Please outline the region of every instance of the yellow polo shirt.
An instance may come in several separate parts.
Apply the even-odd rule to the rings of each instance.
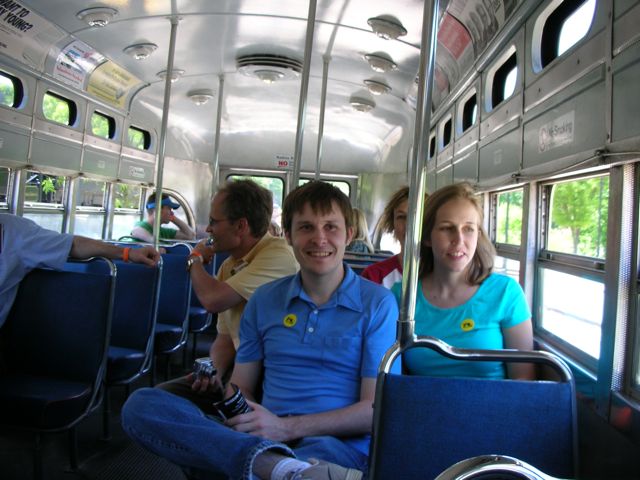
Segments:
[[[295,274],[299,268],[291,248],[284,238],[274,237],[267,233],[245,256],[240,259],[229,257],[221,264],[217,275],[217,279],[225,282],[244,299],[233,307],[218,313],[217,328],[218,333],[230,335],[237,351],[239,344],[239,334],[240,320],[247,301],[257,288],[262,285],[285,276]]]

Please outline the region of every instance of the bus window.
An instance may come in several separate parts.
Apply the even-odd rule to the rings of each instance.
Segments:
[[[599,358],[604,297],[604,264],[606,249],[609,188],[608,176],[593,177],[545,185],[543,202],[546,215],[543,227],[543,247],[538,262],[539,281],[538,322],[541,327],[570,348],[587,355],[586,362],[591,363]]]
[[[451,141],[452,125],[452,119],[450,116],[443,125],[442,128],[442,134],[441,149],[445,148],[449,145]]]
[[[0,209],[3,210],[7,209],[8,205],[9,186],[10,174],[9,169],[4,167],[0,167]]]
[[[477,96],[478,95],[474,94],[465,102],[463,107],[462,114],[462,132],[464,132],[470,128],[476,123],[477,117]]]
[[[104,225],[106,209],[106,193],[107,183],[84,178],[80,178],[78,184],[76,196],[76,210],[74,230],[74,234],[80,235],[92,238],[101,239]]]
[[[519,254],[521,241],[523,189],[509,191],[492,194],[491,199],[492,210],[491,215],[491,238],[496,246],[497,256],[493,270],[513,277],[517,282],[519,279]]]
[[[556,1],[551,3],[539,16],[534,27],[534,37],[532,42],[533,50],[532,54],[534,71],[539,72],[586,36],[593,21],[596,4],[595,0],[565,0],[560,2]]]
[[[18,107],[22,102],[24,93],[23,92],[23,86],[21,81],[18,78],[0,70],[0,104],[6,106],[14,108]]]
[[[284,182],[282,178],[269,176],[249,175],[237,174],[233,174],[226,177],[227,180],[251,180],[255,182],[259,185],[271,191],[273,198],[273,209],[272,220],[279,225],[281,225],[282,204],[284,199]]]
[[[65,125],[72,125],[75,123],[77,116],[77,108],[74,102],[61,96],[50,92],[44,93],[42,107],[45,118],[54,122]]]
[[[111,237],[116,240],[121,237],[129,235],[136,221],[140,219],[142,210],[143,200],[143,188],[138,186],[119,183],[113,185],[113,194],[115,198],[115,206],[112,231]]]
[[[435,153],[436,142],[435,135],[430,138],[429,147],[429,159],[431,159],[434,157]]]
[[[49,175],[34,171],[27,171],[26,185],[25,188],[24,217],[29,218],[42,227],[59,232],[62,231],[64,212],[63,198],[66,185],[66,178],[61,176]]]
[[[515,51],[495,72],[491,88],[491,110],[508,98],[515,92],[517,75],[517,57]]]
[[[322,180],[336,187],[342,191],[349,199],[350,197],[351,187],[349,183],[345,181],[333,180]],[[306,178],[301,178],[299,181],[298,186],[303,185],[311,180]]]
[[[560,30],[557,43],[557,56],[560,56],[585,37],[589,30],[593,20],[596,4],[595,0],[575,0],[562,2],[567,5],[568,12],[563,12],[558,16],[562,18]],[[569,16],[564,16],[569,12]],[[558,10],[564,10],[559,7]]]
[[[128,137],[129,145],[140,150],[149,150],[151,142],[151,137],[149,132],[136,127],[130,126],[128,130]]]
[[[511,191],[498,193],[494,195],[496,206],[496,216],[495,225],[496,229],[494,241],[498,244],[504,244],[520,246],[521,242],[522,218],[522,209],[523,193],[522,189]]]
[[[111,117],[96,111],[94,111],[91,117],[91,131],[93,135],[107,139],[113,139],[115,135],[115,120]]]

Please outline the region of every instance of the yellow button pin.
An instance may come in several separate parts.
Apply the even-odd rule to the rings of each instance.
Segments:
[[[475,325],[473,319],[467,318],[468,319],[464,319],[460,325],[461,329],[464,331],[469,331],[473,329]]]
[[[284,326],[290,328],[294,326],[296,324],[297,320],[297,316],[294,314],[287,314],[284,318],[283,322]]]

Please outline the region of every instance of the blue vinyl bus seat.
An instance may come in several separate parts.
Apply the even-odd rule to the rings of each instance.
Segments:
[[[115,283],[115,269],[111,261],[96,257],[85,263],[87,272],[35,269],[23,279],[13,306],[3,330],[3,335],[7,345],[4,356],[6,365],[5,371],[0,373],[0,426],[36,431],[36,444],[34,460],[34,477],[40,478],[42,474],[40,436],[42,432],[70,431],[70,457],[72,469],[77,467],[77,455],[75,435],[75,425],[97,407],[101,399],[101,385],[106,374],[108,345],[110,333]]]
[[[480,480],[488,480],[492,479],[497,480],[561,480],[545,473],[524,461],[513,457],[498,455],[484,455],[473,457],[459,462],[450,467],[436,477],[436,480],[469,480],[473,479]]]
[[[217,319],[217,314],[209,312],[202,306],[194,290],[192,288],[191,297],[191,303],[189,311],[189,332],[193,334],[192,353],[192,358],[196,358],[197,334],[203,332],[213,324]],[[221,264],[228,256],[228,252],[223,252],[214,254],[213,261],[203,266],[209,275],[215,276]],[[186,350],[183,364],[186,363]]]
[[[160,275],[162,264],[155,268],[139,264],[124,262],[119,260],[114,262],[117,274],[110,342],[109,344],[106,376],[104,381],[103,422],[103,437],[107,440],[110,436],[110,427],[109,422],[110,408],[109,387],[116,385],[128,385],[142,375],[148,372],[152,364]],[[75,269],[81,271],[85,264],[76,262]]]
[[[191,299],[191,283],[190,276],[186,269],[186,262],[191,249],[188,245],[184,244],[161,246],[166,249],[166,253],[162,254],[163,262],[161,277],[156,328],[154,342],[154,352],[156,356],[161,355],[167,356],[165,379],[169,377],[169,355],[183,347],[187,341],[188,333],[189,310]],[[154,369],[152,369],[152,383],[155,383]]]
[[[577,457],[577,435],[575,407],[575,388],[571,371],[559,358],[546,352],[529,352],[509,350],[469,350],[453,348],[433,337],[420,337],[410,348],[430,348],[450,358],[478,361],[510,361],[546,363],[557,369],[561,376],[561,381],[531,381],[466,378],[449,378],[390,374],[388,366],[399,356],[397,344],[387,353],[379,371],[374,409],[374,426],[370,459],[370,479],[404,478],[433,479],[453,464],[468,458],[480,455],[504,455],[516,457],[551,475],[568,479],[576,473]]]

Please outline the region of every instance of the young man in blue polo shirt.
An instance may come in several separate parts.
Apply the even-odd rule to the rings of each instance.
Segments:
[[[228,391],[229,395],[234,391],[232,384],[237,385],[247,398],[252,411],[231,418],[222,423],[206,417],[191,403],[162,391],[147,389],[137,390],[123,408],[123,426],[129,434],[149,449],[198,474],[198,478],[256,478],[274,480],[309,479],[358,480],[366,470],[377,368],[384,353],[394,341],[398,310],[395,300],[388,290],[358,277],[343,261],[344,250],[352,238],[351,209],[348,198],[332,185],[322,182],[310,182],[290,193],[284,203],[283,224],[285,234],[301,267],[299,273],[267,284],[257,289],[245,308],[240,327],[240,345]],[[254,402],[262,379],[262,401]]]

